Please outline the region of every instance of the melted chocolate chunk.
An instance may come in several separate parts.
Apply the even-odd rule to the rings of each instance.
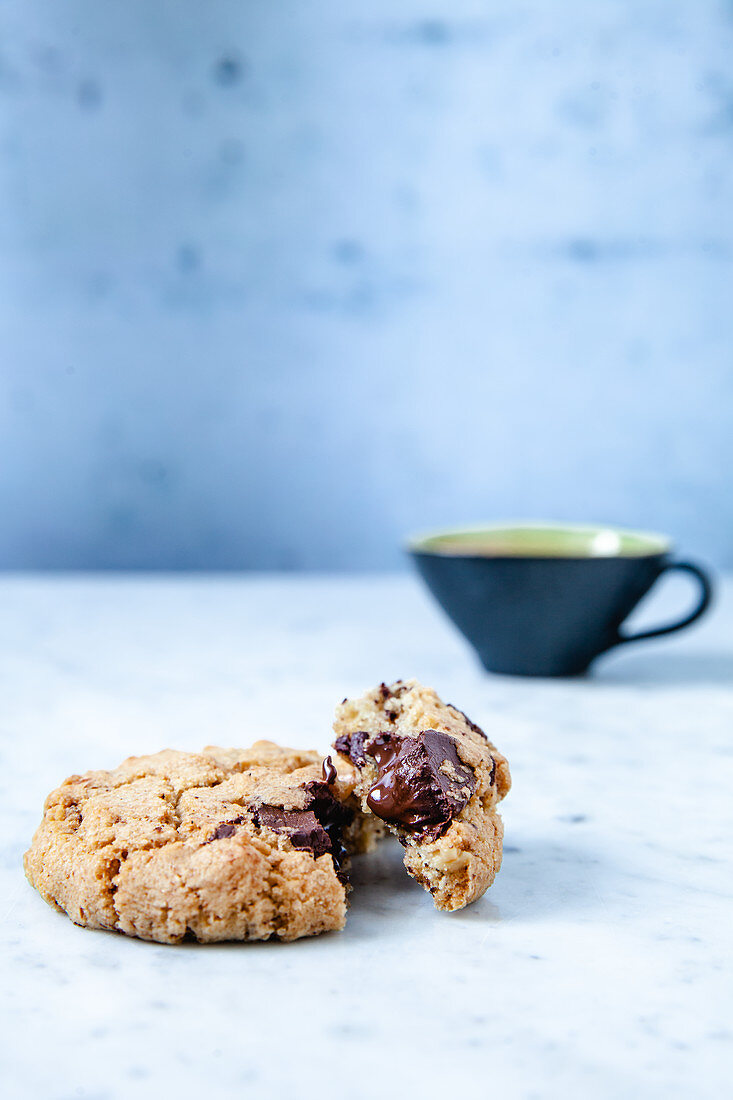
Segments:
[[[344,882],[346,877],[342,869],[348,855],[347,849],[343,843],[343,831],[353,821],[354,812],[336,799],[329,787],[329,782],[312,781],[304,788],[310,797],[308,807],[313,811],[329,840],[331,854],[338,877]]]
[[[446,831],[451,821],[466,805],[476,785],[474,771],[461,762],[453,739],[437,730],[421,731],[414,739],[387,732],[379,734],[365,751],[375,759],[379,776],[368,792],[367,803],[373,813],[390,824],[400,826],[421,839],[435,840]]]
[[[447,704],[450,708],[462,716],[471,730],[479,735],[486,740],[488,740],[488,738],[484,731],[475,723],[459,708],[452,704]]]
[[[331,756],[327,756],[323,762],[322,769],[322,773],[324,782],[329,785],[333,784],[337,777],[337,772],[332,760]]]
[[[369,733],[363,731],[359,731],[348,735],[341,735],[335,740],[334,745],[337,751],[348,758],[354,764],[358,767],[362,767],[366,762],[366,758],[364,746],[366,741],[369,737]]]

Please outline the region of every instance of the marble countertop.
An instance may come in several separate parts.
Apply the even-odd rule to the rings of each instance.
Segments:
[[[733,789],[733,582],[721,586],[715,610],[697,629],[609,654],[586,680],[537,681],[488,676],[412,577],[6,576],[0,580],[0,751],[2,755],[2,1022],[3,1096],[113,1100],[125,1097],[369,1097],[489,1095],[504,1097],[720,1097],[728,1091],[733,1070],[731,972]],[[346,931],[292,944],[163,947],[77,927],[47,906],[25,882],[20,865],[47,792],[71,772],[116,765],[125,756],[169,746],[195,750],[207,743],[243,744],[262,737],[326,749],[333,704],[377,681],[413,675],[431,684],[483,725],[510,760],[515,785],[505,805],[505,867],[485,898],[461,913],[442,915],[400,869],[401,850],[390,845],[358,862]],[[669,583],[641,617],[660,620],[686,598]]]

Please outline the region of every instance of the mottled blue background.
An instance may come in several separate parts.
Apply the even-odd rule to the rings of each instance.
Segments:
[[[0,0],[0,567],[382,568],[400,563],[399,537],[422,526],[509,516],[596,518],[671,531],[684,548],[721,565],[733,565],[732,299],[733,223],[733,5],[705,0],[389,3],[379,0]]]

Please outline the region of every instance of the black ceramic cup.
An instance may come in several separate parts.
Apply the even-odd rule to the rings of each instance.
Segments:
[[[569,676],[583,674],[596,657],[617,645],[678,631],[696,621],[706,610],[713,594],[710,578],[697,564],[671,558],[672,542],[662,535],[609,527],[568,524],[517,524],[445,531],[411,539],[407,547],[426,583],[444,611],[474,646],[485,668],[493,672],[531,676]],[[622,632],[621,625],[662,573],[673,570],[683,571],[696,579],[700,590],[696,607],[678,621],[634,634]]]

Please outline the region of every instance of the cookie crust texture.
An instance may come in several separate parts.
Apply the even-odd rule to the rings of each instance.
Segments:
[[[414,680],[383,684],[355,700],[345,699],[337,709],[334,725],[336,751],[355,767],[358,777],[354,790],[365,813],[382,814],[389,830],[396,835],[405,849],[404,864],[409,874],[429,890],[438,910],[459,910],[480,897],[493,882],[502,862],[503,825],[496,806],[510,790],[511,780],[507,761],[478,726],[456,707],[443,703],[435,692]]]
[[[153,755],[128,758],[119,768],[71,776],[47,798],[41,823],[23,860],[27,877],[46,900],[78,924],[169,944],[192,938],[201,942],[278,939],[287,941],[344,927],[347,905],[345,873],[350,852],[367,850],[380,830],[361,813],[351,794],[355,784],[353,768],[340,762],[338,772],[317,753],[284,748],[262,740],[246,750],[208,747],[198,754],[166,750]]]

